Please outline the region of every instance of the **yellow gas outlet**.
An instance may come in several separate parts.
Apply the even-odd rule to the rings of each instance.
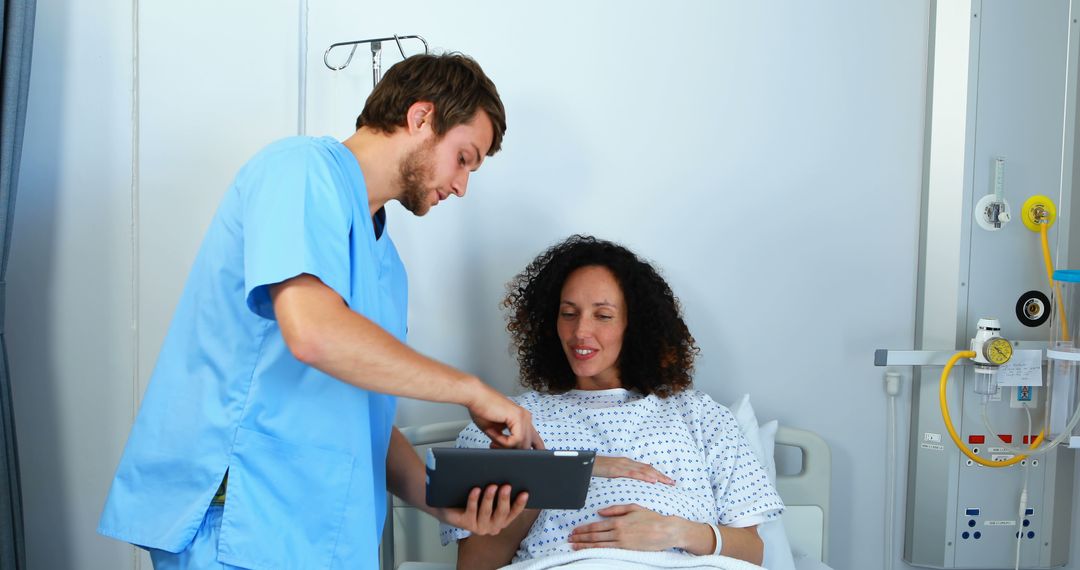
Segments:
[[[1033,195],[1024,202],[1021,211],[1022,221],[1027,228],[1036,233],[1040,232],[1040,226],[1045,224],[1048,229],[1053,225],[1056,220],[1056,208],[1051,199],[1043,195]]]

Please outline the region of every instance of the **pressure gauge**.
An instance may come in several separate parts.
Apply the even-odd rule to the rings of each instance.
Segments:
[[[996,366],[1000,366],[1006,363],[1011,359],[1013,352],[1013,348],[1011,342],[1004,338],[1000,337],[995,337],[988,340],[983,346],[983,356],[992,364]]]

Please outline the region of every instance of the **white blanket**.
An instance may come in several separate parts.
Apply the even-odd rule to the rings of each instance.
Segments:
[[[649,570],[674,568],[688,570],[765,570],[759,566],[737,559],[719,555],[697,556],[667,552],[647,552],[608,548],[596,548],[555,554],[519,562],[503,568],[503,570],[542,570],[568,568],[575,570]]]

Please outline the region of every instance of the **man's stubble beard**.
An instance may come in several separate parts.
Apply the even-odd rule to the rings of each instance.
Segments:
[[[431,180],[434,167],[433,161],[435,143],[435,139],[431,139],[411,151],[402,161],[399,167],[399,174],[402,186],[402,190],[399,200],[402,206],[417,216],[423,216],[432,208],[429,201],[430,189],[425,187],[425,181]]]

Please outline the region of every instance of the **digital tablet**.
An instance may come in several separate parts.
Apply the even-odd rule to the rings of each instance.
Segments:
[[[581,509],[584,505],[595,457],[595,451],[567,451],[465,448],[431,448],[428,452],[426,470],[427,474],[426,501],[429,506],[460,508],[465,507],[471,489],[475,487],[483,488],[490,484],[510,484],[512,497],[523,491],[529,491],[527,507],[537,509]]]

